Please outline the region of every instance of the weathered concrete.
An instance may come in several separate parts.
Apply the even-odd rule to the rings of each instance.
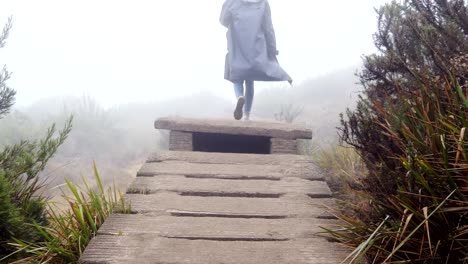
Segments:
[[[176,131],[190,132],[209,133],[239,135],[262,136],[274,138],[291,139],[312,139],[312,131],[299,126],[280,122],[257,122],[253,121],[245,122],[241,122],[233,120],[221,119],[195,119],[171,117],[172,118],[162,118],[155,121],[155,128]]]
[[[334,222],[329,220],[319,220],[312,222],[307,219],[302,218],[282,219],[267,219],[253,218],[249,219],[241,218],[232,218],[190,217],[174,217],[168,216],[154,217],[150,215],[126,215],[116,214],[111,216],[99,230],[98,235],[134,235],[155,234],[162,237],[188,237],[204,239],[218,240],[273,241],[284,241],[288,240],[292,237],[299,238],[314,238],[318,232],[324,231],[319,226],[328,227],[333,226]]]
[[[169,146],[170,150],[177,151],[192,151],[193,149],[193,144],[192,133],[183,132],[177,131],[172,131],[170,132],[169,141]]]
[[[298,155],[279,155],[281,154],[273,155],[240,154],[224,153],[214,153],[196,152],[174,151],[161,151],[156,153],[152,153],[147,160],[148,163],[162,162],[167,161],[174,161],[204,164],[246,164],[269,165],[283,165],[294,164],[298,166],[302,164],[306,166],[314,166],[310,157]],[[316,169],[310,168],[316,171]]]
[[[215,179],[206,179],[188,178],[184,176],[170,175],[161,175],[157,177],[138,177],[131,186],[130,189],[133,193],[142,193],[175,192],[180,194],[187,193],[192,193],[205,194],[209,197],[211,193],[218,196],[249,197],[261,196],[266,197],[277,194],[281,196],[287,194],[299,193],[315,197],[319,197],[330,198],[332,193],[326,183],[321,181],[311,181],[295,177],[285,178],[279,181],[263,180],[237,180]]]
[[[271,218],[290,217],[313,218],[332,218],[326,211],[326,206],[332,206],[334,201],[328,198],[316,199],[311,199],[306,195],[285,195],[279,198],[261,198],[233,197],[214,197],[192,196],[182,196],[178,194],[170,192],[166,193],[160,193],[150,195],[132,194],[127,194],[126,198],[131,201],[131,208],[134,213],[157,215],[172,215],[176,212],[190,212],[194,214],[217,215],[234,216],[250,216],[258,218]]]
[[[271,141],[271,154],[296,154],[297,152],[297,141],[295,140],[282,139],[276,138],[272,138]]]
[[[297,177],[312,180],[324,180],[323,175],[317,172],[315,167],[312,163],[288,164],[269,165],[243,164],[209,164],[193,163],[177,161],[163,161],[165,162],[149,163],[145,163],[138,172],[137,176],[148,177],[152,177],[160,175],[180,175],[201,178],[219,178],[258,179],[280,179],[286,177]]]
[[[132,215],[115,214],[109,217],[84,252],[79,263],[198,263],[202,264],[221,263],[306,263],[317,264],[340,263],[351,251],[323,236],[322,227],[330,228],[339,224],[339,220],[329,213],[328,208],[335,205],[330,190],[310,158],[292,154],[296,153],[296,137],[306,137],[310,131],[296,130],[284,124],[268,124],[244,122],[212,121],[196,121],[184,119],[163,119],[156,122],[156,127],[176,130],[171,132],[172,146],[183,151],[171,151],[152,154],[139,171],[133,184],[129,187],[125,199],[131,202]],[[271,137],[271,152],[276,153],[291,153],[270,155],[192,152],[189,133],[193,130],[210,133],[247,133]],[[192,130],[184,132],[187,127]]]
[[[111,263],[116,264],[139,263],[145,264],[166,263],[232,264],[286,263],[291,264],[309,263],[326,264],[338,264],[349,254],[349,249],[321,238],[307,239],[298,239],[286,241],[265,241],[261,242],[251,241],[217,241],[163,238],[149,234],[144,235],[101,235],[92,240],[82,258],[82,263]]]

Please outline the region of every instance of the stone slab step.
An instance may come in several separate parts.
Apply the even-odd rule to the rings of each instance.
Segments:
[[[138,170],[137,176],[144,177],[151,177],[161,175],[180,175],[203,178],[222,178],[247,179],[251,178],[256,179],[267,179],[278,180],[284,177],[297,177],[312,180],[324,181],[324,176],[321,174],[312,172],[309,167],[302,164],[265,165],[247,164],[205,164],[176,161],[165,161],[167,162],[149,163],[145,163],[139,171]]]
[[[336,264],[345,259],[350,250],[338,244],[329,242],[322,238],[310,239],[302,239],[286,241],[269,241],[257,242],[235,241],[215,241],[180,239],[174,239],[155,237],[150,234],[141,234],[128,236],[100,235],[94,238],[86,249],[79,263],[87,264],[108,263],[118,264],[122,263],[163,263],[180,264],[184,263],[215,264],[223,263],[228,264],[255,264],[290,263],[299,264],[303,263],[318,264]]]
[[[261,122],[255,121],[247,122],[243,122],[227,119],[199,119],[189,118],[172,117],[168,118],[161,118],[155,121],[155,128],[176,131],[224,134],[239,135],[262,136],[273,138],[292,139],[312,139],[312,131],[303,127],[293,124],[289,124],[282,122]]]
[[[294,155],[287,155],[279,154],[269,155],[247,154],[221,153],[198,152],[182,151],[159,151],[161,152],[152,153],[146,161],[150,163],[154,162],[175,161],[179,161],[192,163],[211,164],[252,164],[263,165],[296,164],[313,165],[312,161],[308,156]]]
[[[317,199],[312,199],[306,195],[285,195],[278,198],[254,198],[232,197],[217,197],[183,196],[173,192],[164,193],[160,193],[147,195],[139,194],[126,194],[125,199],[131,202],[131,212],[158,215],[183,215],[188,216],[195,215],[225,217],[240,217],[244,218],[248,216],[259,218],[274,218],[297,217],[332,218],[325,208],[334,205],[334,200],[329,198]]]
[[[318,181],[311,181],[299,178],[289,177],[291,178],[283,178],[279,181],[259,180],[236,180],[214,179],[204,179],[188,178],[184,176],[170,175],[161,175],[157,177],[137,177],[134,182],[128,190],[133,193],[156,193],[162,191],[167,191],[176,192],[181,194],[198,193],[199,195],[212,196],[250,197],[268,197],[287,194],[288,193],[298,193],[305,194],[315,198],[330,198],[332,194],[326,182]]]
[[[121,214],[114,214],[108,218],[98,231],[98,235],[125,235],[154,234],[162,237],[177,238],[185,238],[228,241],[284,241],[296,238],[318,238],[320,233],[324,231],[321,227],[326,227],[331,228],[336,227],[338,222],[335,220],[331,220],[307,218],[262,219],[248,218],[227,218],[193,217],[157,216]]]

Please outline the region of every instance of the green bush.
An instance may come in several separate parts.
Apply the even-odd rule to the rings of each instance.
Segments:
[[[393,2],[379,9],[379,29],[375,36],[376,45],[381,53],[365,57],[364,69],[360,76],[365,91],[354,111],[349,110],[342,121],[341,139],[356,148],[365,163],[368,173],[356,188],[363,192],[367,206],[356,208],[354,213],[341,215],[347,224],[341,231],[331,231],[340,241],[358,247],[348,261],[355,262],[365,255],[370,263],[463,263],[468,261],[468,144],[466,131],[468,124],[468,102],[466,98],[468,91],[468,13],[466,3],[460,0],[445,1],[409,0],[401,3]]]
[[[27,124],[28,128],[32,127],[28,118],[13,124],[17,125],[1,131],[4,140],[6,131],[8,139],[14,141],[12,145],[0,141],[3,148],[0,152],[0,263],[6,262],[19,263],[42,263],[46,262],[61,263],[76,263],[84,249],[108,215],[115,211],[126,213],[131,210],[115,187],[105,190],[95,165],[94,172],[97,184],[97,191],[92,188],[83,180],[85,190],[81,190],[74,184],[66,179],[66,183],[72,196],[63,195],[70,209],[63,212],[48,200],[44,192],[44,181],[40,179],[39,173],[43,171],[46,165],[70,133],[72,125],[72,118],[64,118],[60,121],[64,123],[63,130],[57,131],[54,124],[48,129],[45,137],[41,140],[24,140],[21,135],[32,136],[31,131],[20,126]],[[98,130],[104,132],[112,123],[98,105],[87,96],[79,107],[78,124],[82,127],[92,128],[92,132]],[[14,103],[16,91],[7,86],[6,82],[11,76],[5,67],[0,73],[0,119],[8,114]],[[3,47],[11,26],[10,18],[0,37],[0,48]],[[80,134],[79,140],[83,143],[85,137],[95,139],[87,134]],[[90,145],[95,146],[100,142],[92,141]]]
[[[380,115],[385,122],[375,121],[398,149],[395,154],[384,158],[392,159],[400,164],[405,173],[396,176],[396,190],[389,190],[386,197],[382,199],[383,194],[366,191],[372,207],[355,208],[360,219],[344,216],[343,219],[349,224],[345,230],[334,234],[342,241],[353,245],[366,244],[366,250],[360,253],[368,253],[377,264],[386,261],[408,261],[422,263],[456,263],[468,260],[468,180],[468,136],[465,131],[468,124],[468,101],[464,95],[468,90],[459,86],[457,82],[449,81],[443,81],[432,84],[423,85],[418,95],[402,103],[398,109],[381,107]],[[369,175],[362,183],[363,190],[371,188]],[[387,218],[384,224],[380,225],[383,218]]]
[[[21,141],[17,144],[10,146],[6,146],[0,153],[0,198],[0,242],[0,259],[12,253],[13,249],[9,244],[15,239],[23,239],[29,241],[36,241],[39,237],[39,233],[31,226],[35,223],[43,225],[47,225],[47,220],[45,216],[45,199],[41,192],[42,185],[38,175],[44,168],[46,164],[65,140],[71,129],[71,118],[65,124],[63,130],[57,133],[54,124],[48,131],[45,138],[39,141]],[[16,91],[6,85],[6,81],[9,79],[10,75],[5,66],[0,72],[0,118],[9,113],[10,109],[14,103]],[[5,41],[11,28],[11,19],[10,19],[0,35],[0,49],[5,45]]]
[[[39,239],[35,242],[18,240],[12,245],[16,247],[17,252],[27,256],[19,261],[22,262],[33,262],[42,263],[46,262],[57,263],[77,263],[84,250],[92,238],[96,235],[99,228],[110,214],[114,213],[130,213],[131,209],[130,204],[126,202],[123,196],[115,187],[105,189],[102,183],[101,178],[95,164],[94,163],[93,168],[97,188],[92,188],[83,177],[83,188],[65,179],[67,190],[62,193],[67,206],[67,210],[61,210],[59,206],[49,202],[48,205],[48,224],[46,226],[36,223],[33,226],[39,234]]]

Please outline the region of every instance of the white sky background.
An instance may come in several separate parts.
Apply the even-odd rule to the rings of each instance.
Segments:
[[[89,94],[105,106],[136,101],[157,101],[207,90],[227,98],[234,97],[232,85],[223,79],[226,48],[225,29],[217,22],[223,0],[82,0],[78,1],[64,0],[0,0],[0,28],[9,16],[13,16],[13,27],[5,48],[0,49],[0,64],[6,64],[13,75],[8,85],[17,90],[17,105],[26,105],[44,97]],[[371,36],[376,30],[376,15],[373,9],[388,0],[270,0],[274,26],[276,31],[280,62],[297,83],[334,70],[356,65],[361,62],[361,55],[375,52]],[[272,83],[261,83],[257,87],[267,87]]]

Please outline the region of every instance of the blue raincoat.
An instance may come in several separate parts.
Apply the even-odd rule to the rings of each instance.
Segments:
[[[226,0],[223,5],[220,20],[221,24],[228,28],[227,34],[228,52],[226,56],[225,69],[225,79],[234,82],[246,80],[253,81],[291,81],[290,76],[281,68],[276,57],[278,53],[276,46],[276,39],[271,17],[271,13],[269,4],[267,0]]]

